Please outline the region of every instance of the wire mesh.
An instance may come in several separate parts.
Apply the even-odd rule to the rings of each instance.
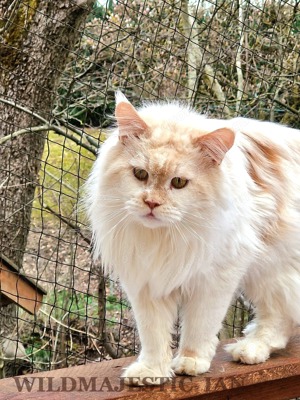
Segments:
[[[28,159],[37,158],[40,168],[35,171],[34,198],[28,201],[26,178],[22,189],[24,193],[14,202],[11,175],[21,173],[10,168],[12,163],[4,164],[0,160],[0,207],[10,212],[1,213],[0,252],[17,262],[23,275],[13,271],[20,281],[25,277],[47,290],[39,311],[31,315],[21,307],[13,308],[1,273],[0,339],[2,343],[0,362],[2,377],[35,371],[48,370],[134,354],[139,350],[139,342],[130,306],[118,283],[104,277],[99,262],[92,262],[90,252],[91,236],[79,203],[81,188],[88,175],[97,151],[113,122],[114,91],[121,88],[135,105],[142,100],[175,99],[187,102],[201,112],[212,116],[229,118],[238,115],[279,122],[299,128],[299,91],[300,13],[298,1],[249,0],[226,1],[151,0],[96,2],[83,24],[75,29],[79,39],[74,47],[60,50],[70,53],[66,67],[58,73],[59,85],[50,90],[33,76],[25,76],[28,84],[40,85],[40,93],[52,99],[50,114],[37,105],[33,108],[19,98],[18,91],[1,91],[0,103],[20,116],[18,124],[0,117],[0,143],[2,154],[10,152],[10,157],[19,157],[12,150],[13,143],[23,134],[34,138],[46,131],[42,154],[28,148]],[[241,335],[242,330],[252,314],[251,305],[246,303],[241,295],[229,311],[220,334],[222,338]],[[2,32],[16,19],[30,14],[26,1],[14,1],[15,8],[6,7]],[[44,17],[49,25],[56,19],[45,11]],[[14,234],[2,234],[4,227],[9,225]],[[16,285],[11,290],[21,297],[21,287]],[[25,243],[15,239],[24,230]],[[4,79],[9,69],[3,64],[1,68]],[[11,216],[18,211],[18,222],[11,222]],[[20,52],[13,62],[22,63],[22,57]],[[32,205],[29,221],[26,214]],[[52,39],[46,38],[50,47]]]

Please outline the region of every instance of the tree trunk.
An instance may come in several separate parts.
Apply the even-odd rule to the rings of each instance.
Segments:
[[[69,53],[73,48],[80,34],[80,26],[85,20],[92,7],[94,0],[0,0],[0,97],[14,102],[40,115],[46,119],[51,121],[51,113],[60,76],[65,67]],[[21,266],[29,229],[32,204],[35,190],[38,180],[38,175],[45,139],[45,132],[26,133],[0,145],[0,252],[12,259],[15,263]],[[4,103],[0,100],[0,138],[9,135],[18,130],[39,125],[38,121],[31,115]],[[16,323],[16,308],[11,305],[0,307],[0,340],[11,335]]]

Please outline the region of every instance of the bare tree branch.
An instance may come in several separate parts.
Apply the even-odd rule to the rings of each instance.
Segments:
[[[0,139],[0,145],[1,145],[12,139],[24,134],[29,133],[33,133],[42,131],[46,131],[50,129],[51,129],[51,125],[40,125],[42,126],[31,127],[25,128],[8,135],[1,138]]]
[[[38,114],[30,110],[25,107],[20,105],[15,102],[0,98],[0,102],[8,104],[28,114],[33,116],[37,119],[46,124],[43,129],[39,126],[31,128],[26,128],[15,132],[2,138],[0,144],[2,144],[11,139],[23,134],[29,133],[33,133],[45,130],[51,130],[69,139],[78,145],[84,148],[90,152],[94,155],[97,155],[97,149],[92,145],[87,144],[82,141],[83,133],[78,130],[75,131],[69,127],[65,129],[59,126],[54,125]],[[81,139],[79,139],[73,135],[68,133],[68,130],[81,136]],[[84,133],[84,137],[89,136]]]
[[[275,102],[280,105],[294,114],[298,116],[300,116],[300,111],[299,111],[292,107],[284,103],[276,98],[271,98],[271,94],[269,97]]]
[[[42,207],[46,210],[50,212],[59,219],[67,225],[73,230],[80,235],[85,242],[90,245],[91,245],[91,240],[84,235],[81,230],[79,226],[73,223],[68,219],[62,215],[63,214],[58,213],[49,206],[43,204]]]
[[[231,113],[229,108],[226,104],[226,97],[220,84],[216,77],[216,73],[212,67],[204,61],[204,55],[198,42],[198,29],[196,24],[195,13],[190,4],[189,0],[183,0],[181,8],[182,10],[182,15],[183,29],[188,42],[187,47],[188,63],[189,75],[188,79],[189,97],[191,97],[197,88],[196,86],[198,72],[201,67],[204,64],[203,72],[203,78],[208,87],[212,90],[218,101],[222,102],[225,114],[229,117]]]
[[[0,98],[0,102],[10,105],[15,108],[25,112],[26,113],[34,117],[43,123],[48,124],[49,122],[44,118],[38,114],[31,110],[23,106],[22,106],[14,101],[12,101],[2,98]]]

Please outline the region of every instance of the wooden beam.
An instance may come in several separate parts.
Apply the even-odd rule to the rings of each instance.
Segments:
[[[16,265],[0,253],[0,302],[2,305],[11,302],[15,303],[30,313],[35,314],[39,309],[42,303],[43,297],[46,292],[41,287],[37,285],[24,275],[20,273]]]
[[[179,399],[204,400],[282,400],[300,396],[300,329],[299,336],[292,338],[287,348],[271,356],[269,360],[264,363],[256,365],[245,365],[233,362],[230,356],[223,350],[223,346],[227,341],[220,344],[209,372],[197,377],[178,376],[171,382],[160,387],[129,388],[123,385],[120,377],[122,370],[132,362],[134,358],[126,358],[98,363],[92,363],[85,365],[18,377],[0,380],[0,400],[41,400],[45,399],[58,400],[70,399],[75,400],[112,400],[156,400]]]

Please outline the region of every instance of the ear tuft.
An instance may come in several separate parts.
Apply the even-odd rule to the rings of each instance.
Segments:
[[[115,94],[116,105],[117,104],[118,104],[122,102],[126,102],[129,103],[129,102],[125,95],[119,90],[117,90]]]
[[[205,151],[206,155],[210,157],[215,164],[220,165],[229,149],[233,146],[235,137],[234,133],[231,129],[227,128],[222,128],[214,131],[208,134],[201,136],[197,139],[197,144],[200,145],[201,149]]]
[[[118,99],[116,96],[117,103],[115,111],[115,115],[116,117],[119,130],[119,139],[124,143],[127,138],[131,136],[138,137],[148,133],[149,129],[147,125],[139,115],[137,111],[120,91],[120,96],[117,92]],[[122,95],[121,100],[119,99]]]

